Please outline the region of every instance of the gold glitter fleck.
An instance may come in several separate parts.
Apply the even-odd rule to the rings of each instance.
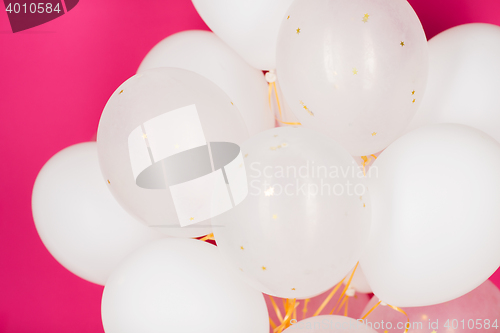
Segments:
[[[244,156],[245,158],[248,157],[248,154],[245,154]]]
[[[264,266],[262,266],[262,270],[264,271],[268,269]]]
[[[369,18],[369,14],[367,13],[366,13],[363,18],[362,21],[365,23],[367,23]]]
[[[110,183],[109,178],[107,181],[109,185]]]
[[[416,103],[414,102],[417,100],[413,99],[412,103]]]
[[[275,219],[279,218],[278,217],[277,214],[273,214],[272,218]]]
[[[309,109],[308,108],[301,100],[300,103],[307,112],[312,116],[314,116],[314,113]]]
[[[285,148],[289,145],[287,143],[283,143],[281,146],[284,148]]]
[[[366,206],[366,204],[364,202],[363,205],[364,209]]]
[[[287,21],[290,17],[288,14]]]
[[[378,133],[374,132],[370,134],[373,136],[378,135],[376,134]]]
[[[291,290],[295,291],[296,289],[295,288],[291,288]]]
[[[270,147],[270,149],[274,151],[275,149],[276,151],[276,147]]]
[[[147,138],[147,134],[143,134],[142,136],[145,140]]]
[[[296,33],[299,34],[300,34],[301,31],[300,30],[302,29],[298,28],[297,27]]]
[[[403,42],[402,40],[400,44],[403,48],[405,45],[404,40]]]
[[[194,217],[191,217],[190,219],[191,221],[194,220]]]
[[[232,101],[231,100],[231,104],[234,105]]]
[[[353,75],[357,75],[358,74],[358,70],[355,68],[352,69]]]
[[[413,96],[415,94],[415,90],[413,90],[412,93]]]
[[[124,90],[122,90],[118,93],[121,94],[122,94]]]
[[[244,250],[244,247],[242,246],[239,247],[241,248],[239,249]]]

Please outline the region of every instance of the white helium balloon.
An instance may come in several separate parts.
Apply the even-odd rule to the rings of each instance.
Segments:
[[[356,269],[355,273],[349,285],[349,289],[353,289],[356,291],[355,292],[368,294],[366,293],[372,293],[372,290],[368,282],[360,265],[358,265]],[[344,286],[348,281],[352,273],[352,269],[347,275],[345,280],[344,281]]]
[[[84,279],[97,284],[104,285],[109,275],[123,259],[136,249],[149,242],[165,236],[144,225],[126,213],[114,199],[102,179],[97,156],[97,146],[94,141],[71,146],[57,153],[43,167],[36,178],[32,195],[32,206],[34,222],[39,235],[44,244],[55,259],[71,272]]]
[[[500,26],[480,23],[475,23],[454,27],[439,34],[429,41],[429,77],[425,96],[420,107],[407,131],[429,124],[444,123],[456,123],[471,126],[483,131],[500,142],[500,133],[497,129],[500,125],[500,104],[498,100],[498,92],[500,88]]]
[[[277,73],[286,101],[303,125],[319,131],[340,143],[354,156],[364,156],[378,152],[385,148],[403,132],[410,122],[423,96],[428,67],[427,41],[419,19],[406,0],[296,0],[289,9],[280,29],[277,46]]]
[[[250,66],[233,50],[212,32],[197,30],[190,30],[177,33],[164,39],[149,52],[138,69],[138,74],[148,69],[159,67],[175,67],[190,70],[207,78],[218,85],[228,95],[239,110],[247,126],[250,136],[265,130],[274,127],[275,119],[269,108],[267,83],[262,72]]]
[[[193,333],[202,331],[209,333],[267,333],[269,329],[268,313],[263,295],[250,287],[242,281],[228,269],[217,248],[210,244],[196,240],[171,238],[157,241],[135,252],[113,273],[104,289],[101,308],[103,325],[106,333],[147,333],[160,332]]]
[[[451,300],[467,293],[483,283],[500,265],[500,184],[498,169],[500,162],[500,144],[483,132],[463,125],[441,124],[426,126],[411,132],[397,140],[382,153],[370,169],[371,175],[369,186],[372,202],[372,227],[369,242],[360,262],[366,277],[375,295],[388,304],[401,307],[427,306]]]
[[[276,68],[276,42],[280,25],[286,11],[294,0],[255,0],[251,1],[235,0],[192,0],[195,7],[198,12],[210,29],[252,66],[258,69],[265,70],[271,70]]]
[[[267,294],[284,298],[308,298],[324,292],[340,281],[358,261],[368,236],[370,225],[370,207],[362,173],[350,155],[336,143],[308,129],[292,127],[281,127],[257,134],[242,145],[249,189],[248,197],[234,209],[212,219],[214,235],[219,248],[245,280],[257,289]]]
[[[377,331],[369,327],[361,322],[349,317],[336,315],[323,315],[321,316],[311,317],[298,322],[293,320],[293,325],[282,332],[285,333],[297,333],[301,332],[310,333],[334,333],[338,332],[353,333],[376,333]]]
[[[231,152],[237,155],[238,145],[248,137],[246,127],[237,108],[219,87],[207,79],[193,72],[176,68],[156,68],[139,73],[122,84],[111,96],[100,119],[97,142],[101,169],[109,188],[117,200],[126,210],[152,227],[156,227],[165,234],[178,237],[197,237],[211,232],[210,222],[211,210],[216,212],[232,206],[220,164],[214,156],[214,144],[235,147]],[[239,154],[237,159],[243,159]]]

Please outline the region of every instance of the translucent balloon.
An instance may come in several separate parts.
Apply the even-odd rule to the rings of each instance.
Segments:
[[[41,239],[51,254],[66,268],[83,279],[99,284],[104,285],[108,277],[121,261],[136,249],[147,243],[165,236],[144,225],[126,213],[114,199],[102,179],[97,156],[97,146],[94,141],[71,146],[54,155],[44,166],[39,173],[35,182],[32,195],[32,206],[34,222]]]
[[[439,123],[458,123],[474,127],[483,131],[500,142],[500,133],[497,129],[500,125],[500,105],[498,101],[498,93],[500,86],[500,27],[494,25],[479,23],[475,23],[454,27],[443,32],[433,38],[429,42],[429,78],[425,96],[420,107],[408,129],[411,130],[424,125]]]
[[[500,266],[500,204],[500,175],[497,170],[500,163],[500,144],[486,134],[476,129],[462,125],[448,124],[426,126],[406,134],[383,151],[370,169],[369,187],[372,201],[372,227],[368,244],[360,262],[366,277],[375,295],[387,303],[399,307],[427,306],[449,301],[467,293],[485,281]]]
[[[368,236],[370,225],[370,210],[369,195],[365,188],[363,175],[351,156],[339,145],[312,131],[303,128],[281,127],[257,134],[242,145],[249,189],[248,197],[234,209],[212,219],[213,229],[218,247],[244,279],[257,289],[267,294],[284,298],[308,298],[322,293],[340,281],[358,261]]]
[[[291,5],[281,26],[277,46],[277,73],[286,101],[303,125],[319,131],[340,143],[354,156],[363,156],[378,152],[385,148],[403,132],[410,122],[423,96],[428,68],[427,41],[419,19],[406,0],[297,0]]]
[[[233,50],[212,32],[197,30],[190,30],[171,35],[160,42],[148,53],[138,69],[138,74],[148,69],[160,67],[175,67],[190,70],[207,78],[219,86],[228,96],[241,113],[251,136],[264,130],[274,127],[275,120],[269,108],[268,99],[268,87],[262,72],[250,66]]]
[[[323,316],[319,316],[310,318],[297,322],[282,332],[285,333],[297,333],[301,332],[312,333],[334,333],[338,332],[355,333],[375,333],[376,331],[362,324],[355,319],[347,317],[335,315],[327,315]]]
[[[227,95],[211,81],[190,71],[174,68],[156,68],[137,74],[122,84],[113,94],[106,105],[100,120],[97,139],[100,165],[109,188],[119,203],[128,211],[152,227],[156,227],[167,235],[183,237],[195,237],[210,233],[210,218],[215,214],[230,208],[239,201],[228,192],[226,176],[223,169],[227,167],[226,162],[231,162],[234,170],[243,161],[237,145],[249,137],[240,114]]]
[[[360,265],[358,265],[354,275],[349,285],[349,288],[353,289],[358,293],[364,293],[362,294],[372,293],[371,287],[370,286],[367,281],[362,269]],[[344,284],[346,284],[352,272],[352,271],[347,274],[347,276],[345,280],[344,279]]]
[[[104,330],[108,333],[142,333],[165,332],[190,333],[203,331],[209,333],[267,333],[269,324],[267,311],[263,295],[247,285],[229,270],[216,247],[198,240],[171,238],[157,241],[139,250],[125,260],[109,279],[104,289],[101,308]]]
[[[276,42],[280,25],[286,11],[294,0],[259,0],[245,1],[223,0],[192,0],[193,4],[200,15],[211,30],[233,49],[240,54],[245,61],[255,68],[263,70],[271,70],[276,68]]]
[[[500,291],[491,281],[487,280],[484,283],[472,291],[454,300],[440,304],[430,306],[420,307],[402,308],[409,317],[410,323],[408,333],[428,333],[433,331],[447,333],[478,332],[500,332],[499,325],[500,317]],[[402,325],[406,324],[407,320],[405,315],[386,306],[378,306],[367,318],[365,324],[372,327],[377,327],[377,331],[381,333],[400,333],[405,329]],[[379,300],[375,295],[362,312],[367,313]]]

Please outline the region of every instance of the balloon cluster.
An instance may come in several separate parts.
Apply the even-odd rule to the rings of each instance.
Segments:
[[[106,103],[99,124],[97,142],[82,143],[65,149],[50,159],[40,172],[34,185],[32,203],[34,220],[41,239],[56,259],[74,274],[105,287],[102,300],[102,320],[106,333],[145,332],[228,332],[259,333],[348,331],[365,333],[396,331],[366,324],[375,321],[421,321],[424,329],[405,327],[401,330],[416,332],[441,329],[471,319],[498,332],[500,291],[486,279],[500,266],[500,143],[500,105],[497,100],[500,83],[500,27],[474,23],[446,30],[428,43],[418,17],[406,0],[257,0],[249,2],[229,0],[192,0],[196,8],[212,31],[183,31],[161,41],[146,55],[136,74],[119,86]],[[370,292],[376,294],[367,306]]]

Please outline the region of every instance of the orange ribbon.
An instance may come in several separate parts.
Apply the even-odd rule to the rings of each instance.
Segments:
[[[269,82],[268,98],[271,111],[274,114],[272,106],[272,93],[274,89],[275,96],[277,103],[279,114],[279,120],[275,115],[274,117],[277,121],[283,124],[290,125],[301,125],[301,123],[299,122],[287,122],[283,121],[283,117],[282,113],[281,106],[277,90],[276,83],[274,82]]]
[[[399,312],[405,315],[407,319],[407,324],[405,325],[405,329],[404,333],[407,333],[409,329],[410,325],[410,321],[409,317],[406,313],[405,311],[398,307],[393,306],[389,304],[385,304],[394,310]],[[380,301],[374,305],[360,320],[362,320],[362,321],[367,318],[369,314],[377,308],[382,302],[383,301]]]
[[[330,315],[333,314],[337,306],[344,296],[346,292],[349,287],[355,272],[359,264],[359,262],[357,262],[342,292],[336,304],[330,313]],[[341,305],[340,305],[339,309],[343,306]]]
[[[213,240],[214,240],[214,234],[212,233],[210,234],[209,234],[199,239],[202,241]]]
[[[273,329],[273,333],[280,333],[285,329],[291,325],[291,321],[293,314],[296,310],[296,308],[298,305],[298,303],[296,303],[296,299],[286,299],[286,308],[285,306],[286,313],[281,324],[275,328]]]
[[[366,168],[365,170],[366,165],[370,163],[371,162],[371,158],[370,158],[366,156],[361,156],[362,161],[363,159],[363,164],[362,162],[364,176],[366,176]],[[376,156],[372,154],[373,155],[369,155],[371,156],[375,159],[374,160],[378,158]]]

